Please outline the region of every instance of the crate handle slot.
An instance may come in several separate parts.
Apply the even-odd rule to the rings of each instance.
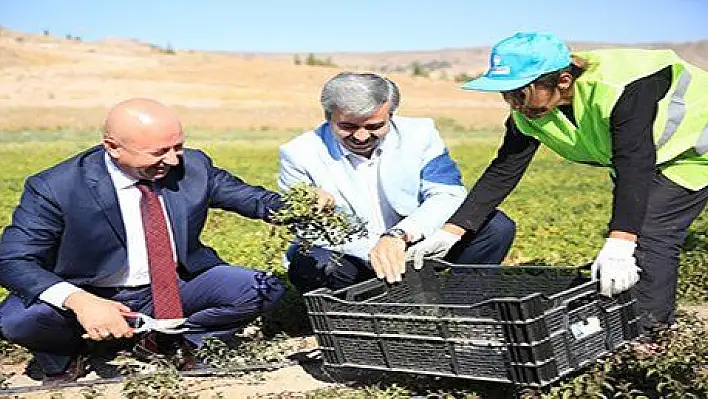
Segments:
[[[569,312],[587,304],[588,300],[591,301],[597,301],[597,292],[593,290],[594,291],[588,291],[582,292],[563,301],[563,305],[567,307],[567,312]]]
[[[367,301],[385,296],[388,292],[388,288],[385,283],[377,279],[373,279],[348,287],[345,297],[345,300],[358,302]]]

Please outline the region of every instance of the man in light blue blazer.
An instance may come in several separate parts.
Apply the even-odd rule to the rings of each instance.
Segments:
[[[367,223],[368,236],[337,247],[319,246],[304,254],[295,243],[287,252],[289,278],[298,289],[305,292],[322,287],[337,289],[377,276],[390,282],[400,281],[405,270],[406,248],[436,232],[467,196],[458,170],[431,119],[393,116],[399,104],[400,94],[396,84],[387,78],[374,74],[345,72],[335,76],[324,85],[321,97],[326,122],[281,146],[280,159],[279,187],[283,190],[302,182],[316,186],[334,196],[336,205],[344,211],[357,216]],[[500,264],[513,242],[515,231],[514,222],[499,210],[490,214],[482,227],[460,239],[452,234],[448,238],[455,241],[455,248],[445,259],[458,264]]]

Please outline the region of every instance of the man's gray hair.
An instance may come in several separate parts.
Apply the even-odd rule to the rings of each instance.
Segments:
[[[321,103],[325,112],[325,120],[330,120],[334,111],[338,110],[346,115],[363,117],[367,117],[373,114],[386,102],[390,102],[390,114],[399,107],[400,95],[397,85],[389,79],[373,73],[365,73],[343,72],[330,79],[324,86],[321,95]]]

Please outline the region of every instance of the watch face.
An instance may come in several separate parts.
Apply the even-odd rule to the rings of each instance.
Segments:
[[[404,239],[406,235],[405,231],[401,229],[395,228],[396,229],[391,229],[387,231],[382,235],[387,236],[389,236],[397,238],[401,238]]]

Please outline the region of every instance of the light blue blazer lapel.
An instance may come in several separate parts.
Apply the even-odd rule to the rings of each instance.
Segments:
[[[328,122],[322,125],[317,133],[323,141],[327,150],[327,154],[321,154],[324,166],[332,176],[340,195],[348,204],[351,209],[359,216],[368,220],[371,218],[369,207],[366,204],[366,196],[362,194],[360,189],[357,185],[357,180],[355,176],[355,172],[351,163],[346,157],[334,135]]]
[[[401,180],[405,178],[407,174],[405,173],[406,163],[409,161],[399,148],[401,144],[401,134],[396,125],[393,119],[391,121],[391,127],[381,146],[381,158],[379,162],[379,186],[384,195],[395,210],[400,213],[399,208],[398,199],[394,193],[400,192],[401,186]]]
[[[126,246],[126,234],[118,202],[116,191],[107,169],[105,162],[105,151],[99,150],[90,155],[86,160],[85,177],[91,194],[102,210],[112,228],[122,244]],[[95,223],[95,221],[89,221],[89,223]]]
[[[184,199],[182,194],[179,189],[179,185],[176,180],[167,180],[161,187],[161,191],[173,233],[178,260],[185,262],[187,258],[187,213]]]

